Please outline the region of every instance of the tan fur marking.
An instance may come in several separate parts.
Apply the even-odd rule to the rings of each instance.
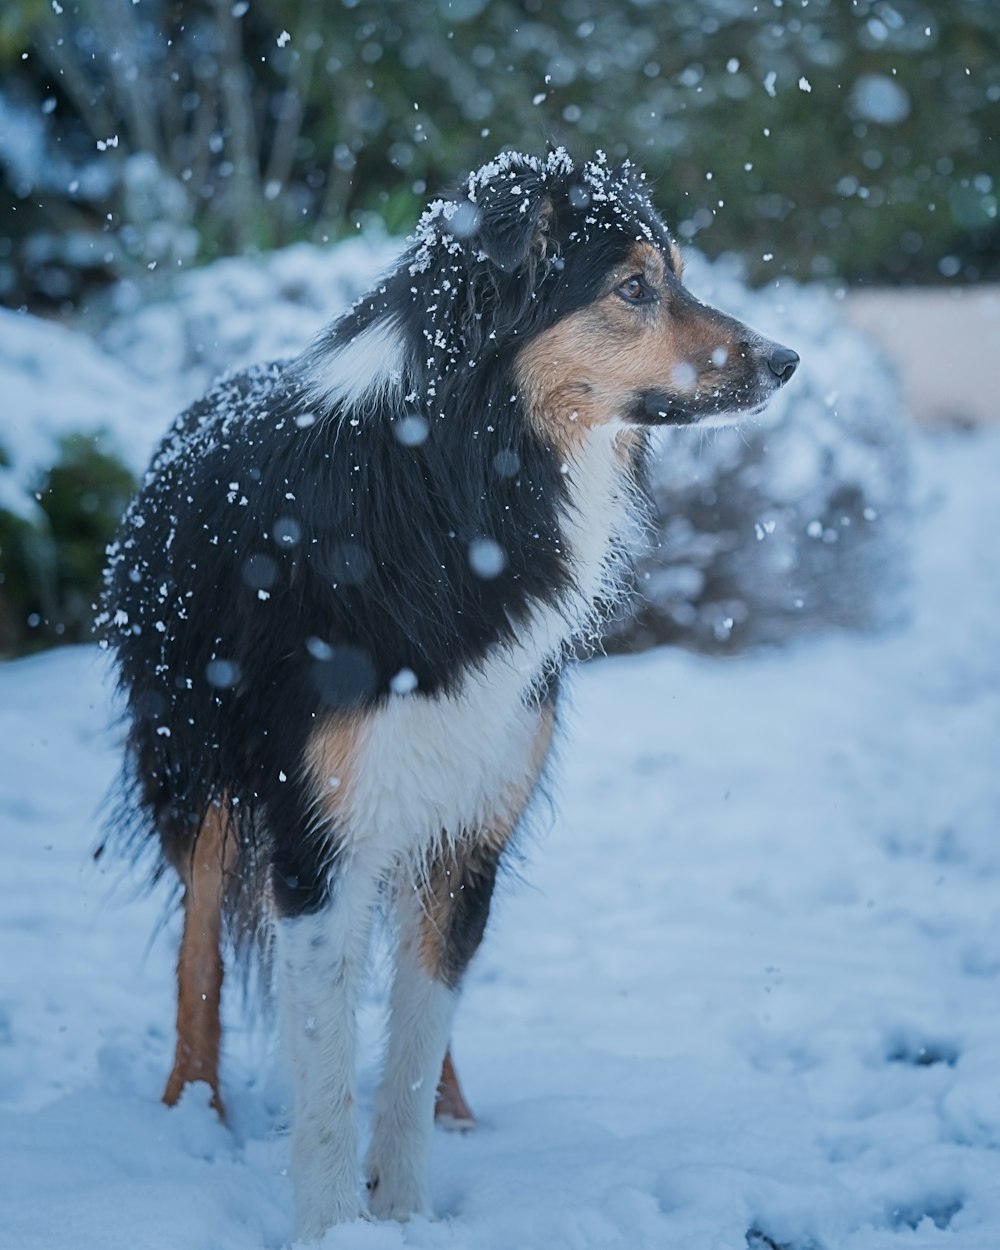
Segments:
[[[637,456],[644,444],[644,431],[639,427],[625,427],[616,434],[614,442],[614,452],[621,463],[630,470],[635,468]]]
[[[430,977],[443,979],[446,953],[446,937],[455,903],[456,891],[463,878],[481,878],[492,870],[497,857],[507,843],[522,812],[536,785],[549,752],[555,721],[554,704],[547,703],[539,710],[539,721],[532,747],[528,770],[520,786],[511,794],[493,822],[477,832],[473,840],[454,842],[444,837],[437,855],[429,865],[426,877],[420,888],[423,911],[421,918],[421,960]]]
[[[652,284],[658,287],[664,282],[667,270],[665,259],[659,249],[649,243],[638,243],[632,250],[622,270],[622,280],[636,273],[643,273]]]
[[[547,197],[544,201],[539,212],[538,227],[532,242],[532,251],[540,261],[545,259],[548,251],[549,241],[549,233],[554,212],[554,206],[551,199]]]
[[[671,240],[670,247],[670,254],[675,274],[678,279],[682,278],[684,266],[683,256],[675,241]]]
[[[627,414],[636,396],[649,389],[691,394],[715,384],[719,372],[711,358],[716,348],[723,347],[731,354],[734,347],[719,313],[688,298],[682,313],[671,312],[671,292],[666,284],[664,259],[656,248],[640,242],[611,276],[607,293],[539,335],[521,352],[518,362],[519,381],[528,403],[529,415],[541,435],[569,453],[580,443],[587,430]],[[630,307],[616,292],[618,285],[634,274],[642,274],[661,296],[655,303]]]
[[[555,726],[555,703],[551,701],[543,704],[539,711],[539,725],[534,739],[529,763],[530,775],[518,815],[533,792],[549,755]]]
[[[330,718],[319,725],[311,736],[306,749],[306,761],[315,786],[315,801],[318,811],[328,817],[344,806],[349,796],[351,780],[354,773],[358,739],[361,723],[358,717],[349,715]]]
[[[220,1096],[218,1071],[221,1036],[220,1003],[223,974],[221,951],[221,917],[226,875],[231,872],[238,851],[223,806],[211,805],[204,816],[192,857],[181,868],[185,886],[183,934],[178,963],[177,1039],[174,1064],[162,1098],[167,1105],[175,1105],[187,1083],[206,1081],[212,1089],[211,1104],[223,1120],[226,1113]]]

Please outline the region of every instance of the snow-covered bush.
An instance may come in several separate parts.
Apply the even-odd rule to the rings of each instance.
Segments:
[[[738,262],[725,258],[711,265],[694,255],[687,264],[687,281],[695,293],[797,350],[803,360],[796,375],[763,416],[734,429],[676,429],[659,436],[651,474],[655,515],[653,544],[637,559],[641,594],[634,616],[614,628],[611,645],[633,647],[673,641],[710,650],[781,642],[794,633],[826,626],[862,627],[885,622],[897,610],[905,560],[903,530],[908,478],[908,426],[895,373],[876,347],[845,322],[836,298],[824,289],[783,284],[752,293],[741,280]]]
[[[349,240],[326,249],[303,243],[253,257],[226,259],[178,275],[150,301],[147,290],[127,281],[119,284],[112,295],[110,315],[100,335],[102,345],[180,408],[198,397],[223,372],[260,360],[271,360],[298,353],[327,322],[347,309],[400,254],[401,241],[370,237]]]
[[[155,286],[157,298],[125,281],[113,290],[100,346],[84,333],[39,318],[0,309],[0,390],[5,411],[0,428],[0,654],[89,637],[91,612],[108,543],[137,477],[175,413],[204,391],[217,374],[249,361],[297,353],[325,322],[346,309],[398,252],[398,243],[353,240],[331,250],[299,245],[251,259],[223,260]],[[140,174],[143,192],[159,195],[164,187]]]

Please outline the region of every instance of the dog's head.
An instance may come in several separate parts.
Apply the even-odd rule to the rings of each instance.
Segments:
[[[510,356],[527,402],[537,417],[566,431],[620,420],[639,425],[685,424],[759,410],[796,369],[798,355],[694,297],[683,285],[681,253],[649,200],[642,175],[629,164],[612,168],[601,153],[594,161],[576,165],[561,149],[543,160],[506,153],[471,176],[459,195],[433,204],[424,215],[405,265],[414,298],[425,301],[427,282],[433,287],[435,332],[426,332],[427,364],[449,374],[456,367]]]

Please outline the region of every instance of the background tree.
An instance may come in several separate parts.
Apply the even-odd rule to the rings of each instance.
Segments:
[[[552,140],[585,154],[597,146],[635,157],[657,180],[657,199],[681,233],[710,255],[735,249],[747,258],[751,280],[763,280],[777,266],[798,277],[838,275],[851,280],[923,281],[1000,275],[996,135],[1000,101],[1000,6],[988,0],[645,0],[520,0],[345,0],[202,0],[197,4],[164,0],[8,0],[0,17],[0,169],[9,197],[0,217],[0,297],[10,304],[67,304],[109,277],[306,238],[337,237],[376,215],[394,232],[411,224],[422,200],[505,144],[538,150]]]

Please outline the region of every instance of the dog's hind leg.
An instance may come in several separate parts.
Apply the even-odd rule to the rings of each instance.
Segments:
[[[224,1120],[225,1113],[219,1087],[219,1056],[221,1039],[220,1002],[223,979],[221,931],[225,878],[236,856],[235,838],[227,835],[226,817],[222,808],[213,804],[206,813],[191,855],[179,865],[185,888],[183,933],[178,962],[177,1038],[174,1064],[163,1095],[164,1103],[175,1106],[186,1084],[204,1080],[212,1090],[211,1104]]]

